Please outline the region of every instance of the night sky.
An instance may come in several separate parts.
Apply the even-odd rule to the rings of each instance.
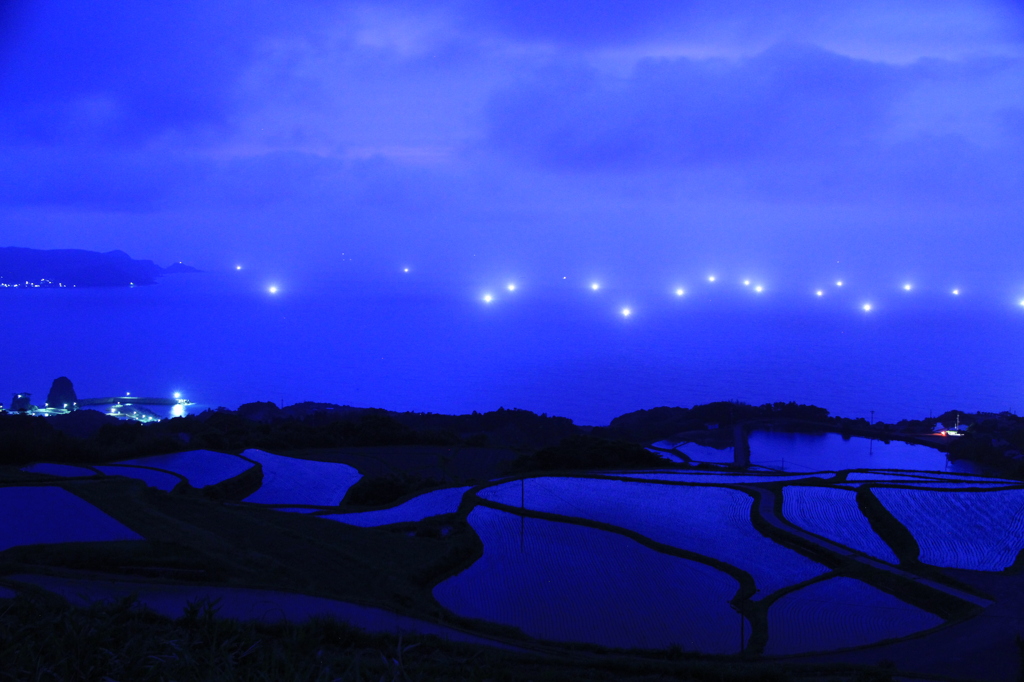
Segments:
[[[0,221],[3,245],[124,251],[165,265],[178,259],[208,270],[229,270],[239,263],[272,273],[340,273],[372,281],[410,267],[427,278],[462,280],[586,277],[661,285],[683,273],[742,272],[774,284],[844,276],[944,284],[951,273],[965,281],[1018,288],[1024,201],[1024,11],[1020,3],[949,0],[803,2],[611,0],[322,2],[29,0],[0,3]]]

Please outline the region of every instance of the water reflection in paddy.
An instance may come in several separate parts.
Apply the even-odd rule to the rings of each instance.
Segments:
[[[945,453],[930,447],[897,441],[886,442],[858,437],[844,439],[842,435],[834,433],[811,434],[774,431],[754,431],[749,438],[752,464],[774,469],[794,472],[851,469],[900,469],[930,471],[950,471],[979,474],[987,473],[979,465],[963,460],[952,462],[947,459]],[[683,443],[676,446],[694,460],[721,463],[731,462],[733,455],[732,447],[720,450],[692,444]]]
[[[957,471],[965,473],[983,473],[972,468],[968,462],[949,462],[944,452],[926,446],[909,444],[901,441],[886,442],[864,438],[852,437],[845,440],[839,433],[809,434],[758,431],[753,433],[749,438],[752,463],[788,471],[809,471],[862,468],[883,469],[903,469],[941,471]]]

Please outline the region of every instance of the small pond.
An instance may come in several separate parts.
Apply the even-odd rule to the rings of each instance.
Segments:
[[[922,445],[914,445],[899,441],[884,442],[855,436],[847,439],[837,433],[815,434],[757,431],[749,436],[751,463],[785,471],[811,471],[868,468],[873,469],[903,469],[933,471],[956,471],[964,473],[983,473],[972,463],[964,461],[949,462],[944,452]]]
[[[752,464],[776,470],[792,472],[831,471],[845,469],[897,469],[931,471],[946,471],[984,475],[992,473],[980,465],[964,460],[949,462],[944,453],[927,446],[910,444],[900,441],[885,442],[861,437],[846,438],[836,433],[811,434],[774,431],[754,431],[749,438]],[[694,460],[729,464],[733,459],[733,448],[718,449],[687,443],[681,443],[675,446]]]

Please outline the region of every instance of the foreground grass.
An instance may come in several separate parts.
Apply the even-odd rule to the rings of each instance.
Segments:
[[[805,680],[890,680],[885,670],[825,668],[794,668],[771,664],[687,660],[682,652],[659,659],[585,656],[560,659],[446,642],[436,638],[372,635],[331,619],[315,619],[302,624],[242,622],[217,618],[215,604],[192,603],[181,618],[172,621],[145,609],[131,599],[85,608],[72,607],[61,599],[40,594],[22,595],[7,602],[0,600],[0,680],[36,681],[71,680],[84,682],[169,681],[307,681],[311,682],[427,680],[490,680],[497,682],[564,680],[713,680],[717,682]]]

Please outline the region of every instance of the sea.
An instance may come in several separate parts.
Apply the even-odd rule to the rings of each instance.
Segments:
[[[461,413],[513,407],[570,418],[580,425],[604,425],[618,415],[641,409],[733,400],[756,404],[793,401],[824,407],[836,416],[891,421],[921,418],[951,410],[1019,412],[1024,406],[1024,308],[1014,302],[938,292],[895,292],[871,298],[871,310],[864,310],[864,295],[833,288],[820,297],[810,292],[755,292],[738,284],[694,291],[593,289],[584,281],[521,282],[514,290],[451,282],[333,280],[315,277],[283,283],[271,294],[269,279],[242,273],[201,273],[167,276],[156,285],[128,288],[0,289],[0,397],[29,391],[40,405],[54,377],[69,376],[81,398],[125,395],[170,397],[177,393],[193,401],[191,411],[261,400],[282,404],[315,401],[402,411]]]

